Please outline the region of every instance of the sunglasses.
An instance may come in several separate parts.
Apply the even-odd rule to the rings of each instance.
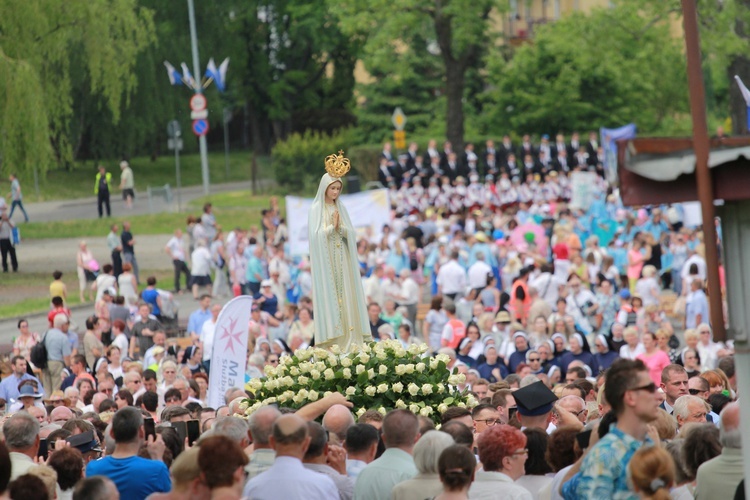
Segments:
[[[651,393],[655,393],[657,388],[657,385],[653,382],[650,383],[646,385],[632,388],[626,390],[633,391],[639,391],[643,390],[648,392]]]
[[[698,389],[689,389],[689,394],[692,395],[697,395],[702,393],[704,391],[702,391]]]
[[[539,362],[540,360],[540,358],[531,358],[530,357],[529,362]]]

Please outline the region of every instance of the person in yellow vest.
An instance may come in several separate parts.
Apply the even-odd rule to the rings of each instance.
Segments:
[[[97,203],[99,218],[103,217],[103,206],[106,206],[107,217],[111,216],[110,197],[110,187],[112,178],[112,174],[106,171],[104,166],[98,166],[98,172],[95,179],[95,187],[94,191],[97,196]]]

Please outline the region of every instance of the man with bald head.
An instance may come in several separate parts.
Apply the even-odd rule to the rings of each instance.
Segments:
[[[738,402],[733,402],[726,405],[720,415],[720,440],[723,447],[720,455],[703,463],[697,470],[697,485],[694,498],[733,498],[738,485],[743,478],[743,463],[741,445],[740,416],[740,408]]]
[[[414,446],[420,435],[419,430],[419,422],[417,416],[407,410],[393,410],[387,414],[383,422],[382,436],[386,449],[382,456],[365,467],[358,476],[355,486],[355,497],[359,500],[375,500],[390,498],[391,492],[397,483],[413,478],[418,472],[414,463],[412,456]]]
[[[324,415],[322,422],[324,429],[329,432],[330,445],[343,446],[346,436],[348,428],[355,424],[353,416],[349,408],[340,404],[335,404]]]
[[[248,426],[252,440],[253,447],[253,451],[249,458],[249,462],[245,469],[248,474],[248,480],[252,479],[270,468],[274,463],[275,457],[275,453],[270,443],[270,438],[273,432],[273,426],[276,421],[281,415],[280,411],[276,408],[272,406],[264,406],[252,413],[248,419]]]
[[[557,405],[563,408],[574,415],[581,422],[585,424],[586,422],[587,414],[586,403],[582,398],[576,395],[570,395],[562,397],[558,402]]]
[[[257,500],[271,500],[299,498],[304,498],[310,500],[327,500],[339,498],[339,492],[332,479],[322,474],[307,469],[301,464],[310,443],[307,422],[297,415],[288,414],[278,417],[274,423],[270,439],[270,444],[275,451],[276,457],[272,466],[267,470],[249,481],[243,491],[243,496]]]
[[[62,425],[66,422],[74,417],[74,415],[70,408],[62,406],[53,409],[49,416],[49,421],[53,424]]]

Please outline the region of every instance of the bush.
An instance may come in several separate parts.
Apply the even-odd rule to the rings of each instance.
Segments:
[[[324,158],[333,152],[336,147],[330,136],[319,132],[308,131],[303,134],[292,134],[284,141],[279,141],[272,150],[272,164],[278,184],[293,191],[301,191],[310,180],[321,175],[324,171]]]
[[[335,392],[343,394],[353,405],[352,410],[358,418],[370,408],[384,414],[393,409],[408,409],[414,413],[430,418],[436,423],[440,423],[440,415],[452,406],[473,407],[478,403],[467,391],[459,393],[454,386],[465,381],[464,375],[450,372],[446,365],[448,357],[442,353],[433,358],[423,358],[428,346],[415,344],[406,349],[396,339],[353,347],[350,353],[342,353],[335,347],[330,352],[320,348],[309,348],[296,351],[293,356],[281,356],[278,368],[265,366],[266,380],[251,379],[247,386],[254,392],[255,400],[244,400],[244,413],[247,417],[263,405],[274,404],[296,409]]]

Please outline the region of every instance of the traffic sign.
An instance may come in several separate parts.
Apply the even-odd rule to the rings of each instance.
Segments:
[[[191,112],[190,116],[192,120],[208,119],[208,112],[207,108],[202,110],[196,111],[191,111]]]
[[[209,129],[209,125],[207,120],[203,119],[193,120],[192,127],[193,131],[195,135],[199,137],[206,135]]]
[[[396,149],[405,149],[406,147],[406,140],[405,131],[401,130],[397,130],[395,131],[394,132],[394,141]]]
[[[190,102],[190,109],[193,111],[200,111],[206,109],[207,105],[207,101],[204,95],[199,93],[196,93],[191,97]]]
[[[180,124],[177,120],[173,120],[169,122],[167,127],[168,137],[172,138],[181,137],[181,129]]]
[[[397,107],[394,111],[392,117],[392,121],[394,128],[398,131],[403,131],[407,120],[406,116],[400,107]]]
[[[168,148],[169,150],[173,150],[177,149],[177,151],[182,151],[183,149],[183,141],[180,137],[176,139],[168,139]]]

